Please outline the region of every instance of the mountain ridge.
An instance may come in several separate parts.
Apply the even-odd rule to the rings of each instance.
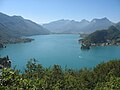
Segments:
[[[21,16],[17,16],[13,15],[15,16],[10,16],[0,12],[0,43],[4,43],[4,42],[8,43],[6,42],[11,42],[10,40],[11,38],[14,43],[15,39],[18,40],[19,38],[21,42],[21,40],[20,37],[25,36],[39,35],[43,35],[50,34],[50,33],[47,29],[36,23],[30,20],[26,19],[25,19]]]
[[[52,32],[61,33],[66,33],[64,32],[69,33],[91,33],[97,30],[105,29],[109,29],[107,28],[109,27],[116,24],[117,23],[115,23],[111,21],[105,17],[104,17],[100,19],[95,18],[90,21],[89,21],[85,19],[80,20],[82,21],[77,21],[73,20],[63,19],[55,21],[53,21],[49,23],[43,24],[42,26]]]

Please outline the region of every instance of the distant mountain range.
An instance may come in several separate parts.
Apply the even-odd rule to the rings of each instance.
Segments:
[[[116,25],[116,23],[114,23],[109,20],[105,17],[104,18],[98,19],[93,19],[92,21],[88,21],[84,19],[79,22],[80,21],[70,20],[64,20],[64,19],[48,23],[49,24],[43,24],[43,27],[51,31],[51,32],[60,33],[91,33],[97,30],[106,29],[112,25]]]
[[[43,27],[51,31],[51,32],[62,33],[72,33],[77,32],[81,29],[85,27],[89,24],[89,21],[85,20],[85,19],[80,22],[72,20],[66,20],[62,19],[62,20],[55,21],[47,24],[43,24]]]
[[[49,34],[50,32],[46,29],[41,26],[41,25],[35,23],[35,22],[22,18],[24,17],[18,16],[9,16],[5,14],[1,13],[0,14],[0,39],[1,43],[2,41],[6,42],[4,41],[10,41],[8,40],[15,38],[13,39],[18,38],[22,36],[26,36],[37,35]]]
[[[21,42],[23,40],[23,42],[30,41],[32,40],[27,39],[27,40],[25,39],[21,39],[21,37],[35,35],[44,35],[52,33],[50,32],[55,33],[91,33],[97,30],[108,29],[108,27],[113,26],[111,25],[115,26],[119,26],[120,25],[120,21],[119,23],[114,23],[109,20],[105,17],[106,18],[96,19],[91,20],[93,21],[88,21],[84,19],[79,22],[80,21],[70,20],[64,20],[64,19],[56,21],[51,22],[47,24],[40,25],[30,20],[24,19],[23,17],[19,16],[9,16],[5,14],[1,13],[0,14],[0,43],[2,43],[13,42],[13,43],[17,41],[17,42]],[[120,27],[119,28],[120,30]]]

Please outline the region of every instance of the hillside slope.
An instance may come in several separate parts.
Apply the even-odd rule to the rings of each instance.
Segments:
[[[98,30],[92,33],[85,38],[83,39],[82,43],[86,45],[92,45],[90,46],[95,45],[95,46],[98,45],[120,45],[120,29],[118,29],[120,26],[116,25],[118,26],[112,26],[105,30]]]
[[[39,25],[32,21],[25,19],[20,16],[9,16],[5,14],[1,13],[0,14],[0,41],[2,42],[6,42],[10,40],[11,39],[15,39],[24,36],[39,35],[45,35],[51,33],[46,29],[44,28],[40,25]]]

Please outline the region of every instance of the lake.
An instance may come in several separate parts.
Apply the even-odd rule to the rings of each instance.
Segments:
[[[63,68],[67,66],[69,68],[77,69],[81,68],[86,67],[90,68],[95,66],[95,65],[104,61],[105,62],[114,59],[120,59],[120,47],[118,46],[113,46],[97,47],[93,47],[89,50],[81,50],[80,47],[81,45],[78,43],[79,35],[67,34],[55,34],[51,35],[43,35],[33,36],[29,38],[34,38],[35,40],[29,43],[10,44],[9,45],[8,44],[6,48],[0,49],[0,56],[2,57],[8,55],[10,58],[12,62],[12,67],[16,66],[18,70],[19,69],[24,69],[27,62],[29,60],[33,58],[35,58],[37,61],[39,63],[46,67],[53,66],[51,65],[57,64],[61,65]]]

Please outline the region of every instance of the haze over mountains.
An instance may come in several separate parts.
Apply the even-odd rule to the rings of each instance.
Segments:
[[[80,21],[70,20],[64,20],[64,19],[48,23],[49,24],[43,24],[43,27],[51,31],[51,32],[62,33],[89,33],[93,32],[97,30],[106,29],[112,25],[114,25],[116,24],[112,22],[105,17],[104,18],[98,19],[93,19],[92,21],[88,21],[84,19],[79,22]]]

